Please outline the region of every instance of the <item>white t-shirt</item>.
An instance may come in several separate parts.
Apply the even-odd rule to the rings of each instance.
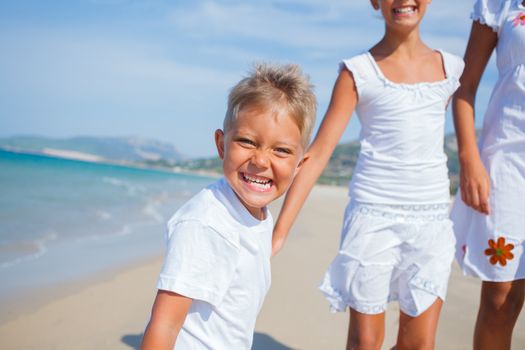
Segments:
[[[444,128],[446,107],[451,96],[459,86],[459,79],[464,66],[461,58],[443,51],[438,51],[442,57],[446,77],[443,81],[409,84],[392,82],[386,78],[370,53],[366,52],[342,62],[340,69],[348,69],[353,75],[358,94],[358,101],[356,111],[362,127],[360,135],[361,148],[350,186],[350,195],[354,200],[364,203],[393,204],[418,204],[445,203],[449,201],[449,183],[446,162],[447,158],[444,152]]]
[[[175,292],[193,299],[191,307],[176,341],[175,349],[250,349],[252,344],[255,321],[271,282],[270,260],[273,220],[268,210],[266,220],[260,221],[252,216],[239,200],[224,178],[201,191],[176,212],[168,224],[166,257],[157,285],[157,289]]]

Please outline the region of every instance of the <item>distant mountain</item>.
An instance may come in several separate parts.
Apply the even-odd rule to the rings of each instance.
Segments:
[[[358,156],[360,149],[360,145],[359,141],[351,141],[353,142],[341,143],[337,145],[326,167],[319,180],[319,183],[337,185],[346,185],[351,178]]]
[[[51,138],[36,136],[12,136],[14,137],[0,138],[0,148],[24,152],[34,152],[90,160],[102,160],[122,162],[157,163],[173,163],[181,160],[185,158],[173,145],[167,143],[136,137],[94,137],[86,136],[61,139]]]

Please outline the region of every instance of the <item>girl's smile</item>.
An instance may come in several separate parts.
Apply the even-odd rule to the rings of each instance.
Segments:
[[[407,17],[412,15],[417,12],[417,7],[415,6],[405,6],[401,7],[395,8],[392,10],[395,15],[399,17]]]
[[[431,0],[416,0],[408,1],[386,0],[372,0],[372,4],[375,9],[381,11],[386,25],[395,28],[399,27],[400,25],[404,27],[407,26],[411,28],[417,26],[423,17],[426,11],[426,9]]]

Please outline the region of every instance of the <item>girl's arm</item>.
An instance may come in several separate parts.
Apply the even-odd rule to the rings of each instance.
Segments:
[[[176,339],[193,300],[179,294],[167,291],[159,290],[156,297],[152,310],[151,318],[144,335],[141,348],[143,350],[172,350],[175,344]]]
[[[480,80],[490,57],[497,43],[497,35],[490,27],[475,21],[472,26],[469,40],[465,55],[465,69],[460,80],[461,85],[456,93],[453,101],[454,121],[458,143],[458,153],[460,164],[460,176],[461,198],[467,205],[480,212],[488,215],[490,211],[488,200],[490,184],[490,180],[480,158],[476,142],[474,119],[474,112],[475,98]]]
[[[306,161],[305,161],[287,193],[285,200],[274,229],[272,243],[272,255],[275,255],[281,248],[295,219],[307,196],[325,167],[329,159],[348,123],[350,119],[357,102],[357,92],[352,74],[346,69],[342,69],[335,84],[329,106],[318,132],[314,140],[307,153]]]

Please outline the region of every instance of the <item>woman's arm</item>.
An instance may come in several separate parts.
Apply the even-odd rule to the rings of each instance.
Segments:
[[[192,299],[186,297],[173,292],[158,290],[156,298],[152,310],[151,318],[144,335],[141,348],[143,350],[172,350],[175,344],[176,339],[191,305]]]
[[[272,244],[272,255],[275,255],[282,247],[290,229],[303,204],[312,188],[328,162],[333,152],[351,117],[357,102],[357,93],[353,77],[349,70],[343,69],[339,75],[335,84],[329,106],[318,132],[312,144],[307,153],[306,161],[305,161],[287,193],[285,200],[274,229]]]
[[[482,213],[489,214],[490,210],[488,200],[490,185],[490,180],[480,158],[476,142],[474,119],[475,96],[483,73],[490,57],[497,43],[497,35],[490,27],[475,21],[472,26],[470,36],[465,55],[465,69],[460,80],[461,85],[456,93],[453,101],[454,121],[458,143],[458,155],[460,163],[460,179],[461,197],[465,204]]]

